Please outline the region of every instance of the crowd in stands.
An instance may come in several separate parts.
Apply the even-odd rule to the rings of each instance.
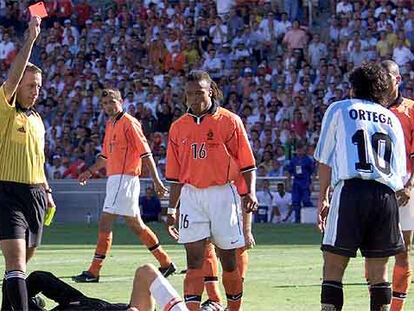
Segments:
[[[349,96],[349,84],[347,78],[351,69],[367,60],[377,61],[392,58],[400,65],[403,79],[402,92],[404,96],[413,97],[413,86],[414,7],[411,1],[326,1],[281,1],[143,0],[91,1],[51,0],[46,2],[49,16],[42,24],[43,30],[34,49],[31,61],[45,70],[41,98],[36,109],[43,115],[47,131],[46,147],[47,163],[46,171],[50,179],[76,178],[80,172],[93,163],[100,150],[106,118],[100,107],[101,88],[117,86],[124,96],[124,110],[140,119],[162,175],[165,167],[167,133],[172,122],[184,113],[183,95],[186,73],[193,69],[203,69],[208,71],[224,92],[224,101],[220,104],[240,115],[246,126],[257,161],[259,176],[279,177],[288,174],[288,167],[298,144],[305,145],[307,154],[312,155],[318,136],[324,111],[332,102]],[[21,45],[29,1],[0,1],[0,83],[6,78],[8,67]],[[103,171],[96,174],[96,179],[105,175]]]

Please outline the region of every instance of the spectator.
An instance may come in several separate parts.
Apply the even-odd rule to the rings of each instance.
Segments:
[[[395,47],[393,51],[393,60],[400,66],[404,66],[406,63],[414,60],[414,56],[410,49],[404,45],[404,43],[403,39],[398,39]]]
[[[282,181],[277,184],[277,190],[274,195],[273,204],[273,209],[271,217],[269,222],[274,223],[287,222],[289,223],[294,221],[291,219],[292,207],[292,198],[291,193],[285,191],[285,185]]]
[[[272,220],[271,216],[273,215],[274,199],[275,193],[270,190],[270,185],[269,180],[266,179],[261,181],[261,187],[260,191],[257,192],[257,196],[258,204],[259,204],[258,209],[255,215],[255,222],[264,222],[266,223],[271,221]],[[278,215],[280,216],[280,212]]]
[[[153,188],[151,187],[147,187],[144,196],[140,196],[139,201],[140,208],[141,212],[141,216],[143,220],[145,223],[150,222],[155,222],[160,221],[161,211],[161,204],[159,199],[154,192]]]
[[[3,60],[7,59],[7,58],[11,53],[15,51],[15,45],[10,39],[9,33],[5,32],[3,35],[2,40],[0,40],[0,61]]]
[[[180,51],[180,49],[179,44],[175,44],[173,45],[172,46],[172,51],[168,53],[165,55],[164,64],[164,71],[167,72],[171,70],[176,71],[174,72],[179,72],[183,70],[185,61],[185,56],[184,52]]]
[[[308,39],[306,32],[300,27],[300,22],[297,20],[295,20],[292,25],[292,29],[289,30],[285,35],[283,39],[283,42],[287,47],[290,51],[297,49],[301,50],[302,52],[305,47],[307,43]]]

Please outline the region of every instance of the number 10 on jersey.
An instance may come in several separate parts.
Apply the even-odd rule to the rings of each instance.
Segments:
[[[375,167],[380,171],[385,174],[390,174],[390,163],[392,151],[392,143],[391,139],[387,134],[383,133],[377,132],[371,135],[371,140],[367,139],[367,134],[365,130],[361,129],[356,131],[352,137],[352,143],[356,145],[358,150],[358,156],[359,162],[356,162],[355,165],[356,170],[369,173],[373,173],[373,164],[369,162],[368,155],[368,143],[370,143],[373,154],[375,162]]]

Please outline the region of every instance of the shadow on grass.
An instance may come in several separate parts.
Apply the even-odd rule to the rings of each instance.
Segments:
[[[282,285],[272,286],[272,288],[279,289],[288,288],[286,289],[293,288],[304,288],[317,287],[321,287],[321,284],[306,284],[302,285]],[[347,286],[367,286],[367,284],[362,282],[360,283],[356,282],[358,283],[345,283],[342,285]]]
[[[321,235],[316,229],[315,225],[289,224],[291,225],[254,224],[253,229],[257,244],[260,245],[319,245],[321,240]],[[43,243],[45,245],[49,244],[68,245],[95,245],[98,232],[98,225],[74,224],[54,224],[45,228]],[[141,243],[129,230],[126,225],[120,224],[113,225],[114,240],[114,244],[119,245],[136,245]],[[163,224],[157,223],[151,223],[147,225],[158,235],[161,245],[176,245],[176,242],[169,237]]]

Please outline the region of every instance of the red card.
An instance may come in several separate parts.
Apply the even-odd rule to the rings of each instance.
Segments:
[[[48,16],[48,14],[45,7],[44,2],[38,2],[28,7],[29,10],[32,17],[35,16],[39,16],[37,17],[43,18]]]

